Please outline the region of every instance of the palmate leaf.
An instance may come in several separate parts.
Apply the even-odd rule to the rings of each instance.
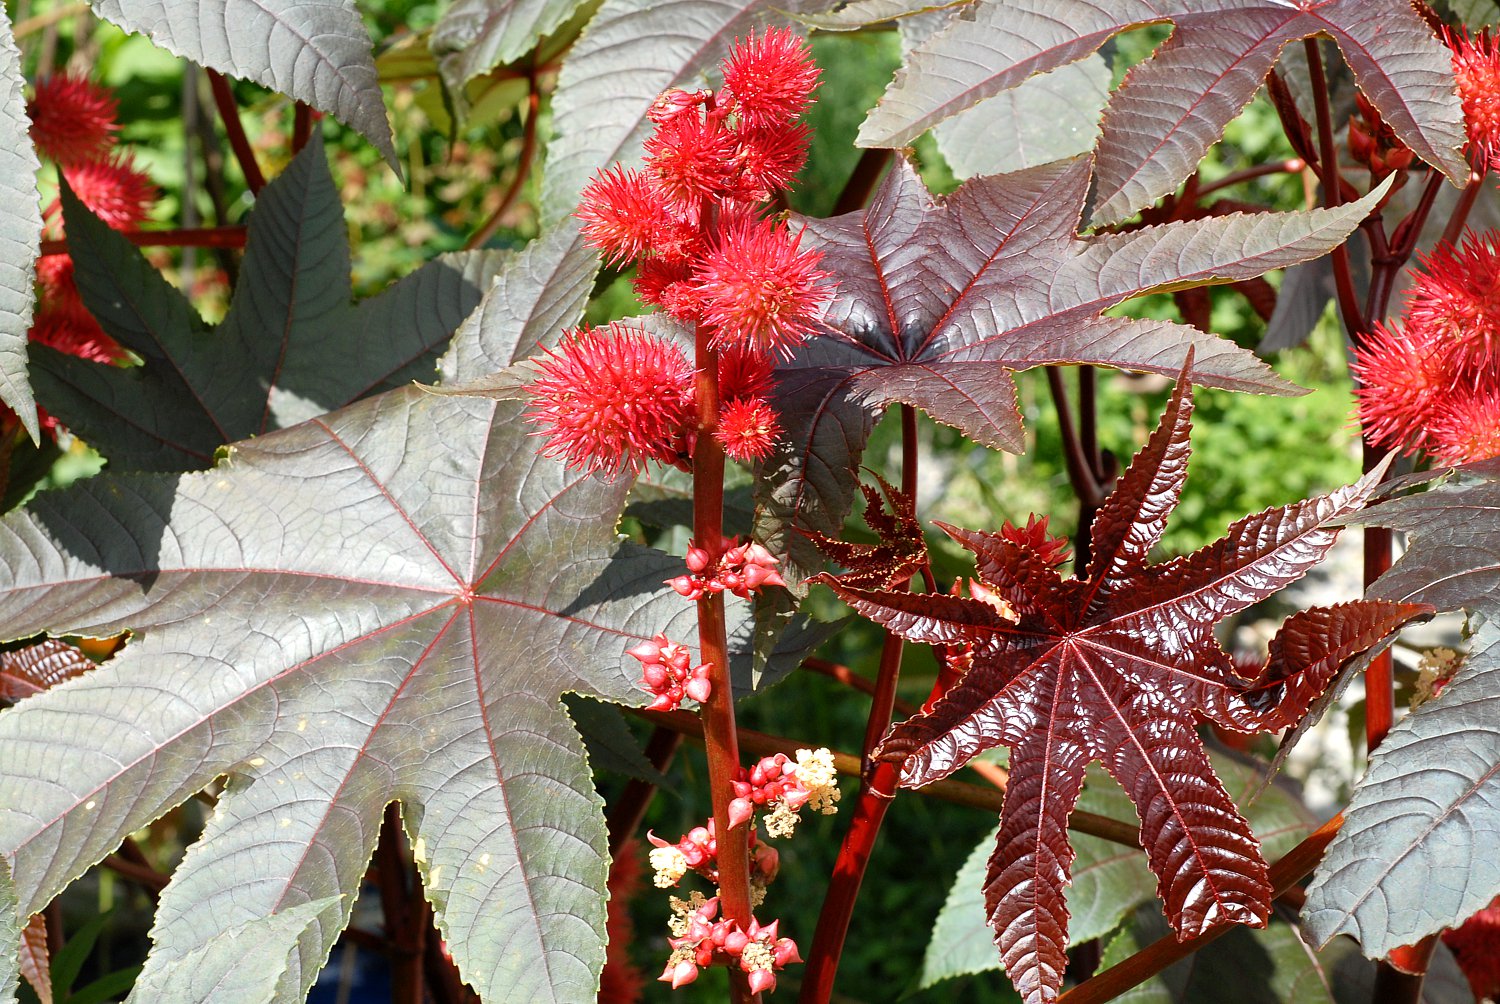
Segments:
[[[136,632],[111,663],[0,714],[0,848],[18,876],[22,911],[34,912],[123,838],[221,774],[229,777],[217,810],[165,890],[152,935],[166,986],[241,952],[227,932],[328,896],[343,896],[340,907],[320,910],[288,954],[275,999],[301,999],[346,920],[387,804],[399,800],[437,917],[464,978],[491,1000],[592,1001],[603,952],[604,825],[581,744],[558,699],[565,690],[622,703],[643,703],[623,650],[660,630],[680,639],[691,635],[692,608],[660,583],[681,560],[617,541],[613,526],[629,485],[596,483],[537,457],[530,437],[516,434],[520,405],[406,388],[232,448],[215,470],[177,476],[102,477],[37,499],[31,511],[0,523],[0,624],[5,634]]]
[[[1131,798],[1141,816],[1141,842],[1173,930],[1181,939],[1234,923],[1264,924],[1272,893],[1256,839],[1213,771],[1195,730],[1200,719],[1245,732],[1277,730],[1295,723],[1348,659],[1432,608],[1418,603],[1362,601],[1294,617],[1273,641],[1267,667],[1253,679],[1243,678],[1213,635],[1213,625],[1304,576],[1331,548],[1338,531],[1330,522],[1359,508],[1378,484],[1379,471],[1349,489],[1243,518],[1220,541],[1182,558],[1151,566],[1146,557],[1162,535],[1186,479],[1191,391],[1185,371],[1158,427],[1094,518],[1090,564],[1084,577],[1064,581],[1041,552],[1004,536],[938,525],[975,554],[978,578],[1012,613],[985,599],[847,588],[824,577],[857,611],[911,641],[971,647],[973,666],[929,709],[892,728],[872,756],[900,765],[902,785],[918,786],[947,776],[986,748],[1010,747],[1010,776],[984,896],[1004,967],[1029,1004],[1055,999],[1066,964],[1068,913],[1063,896],[1074,854],[1065,832],[1089,763],[1099,759]],[[1337,624],[1318,644],[1309,640],[1308,624]]]
[[[15,1004],[18,979],[18,952],[22,935],[22,925],[17,912],[18,908],[15,888],[11,880],[8,862],[0,857],[0,1004]]]
[[[33,393],[27,375],[26,345],[34,306],[34,264],[39,248],[41,225],[36,184],[38,162],[29,134],[29,123],[26,115],[20,52],[15,43],[7,13],[0,10],[0,201],[6,208],[0,216],[0,312],[0,401],[14,411],[33,440],[37,439],[39,430]]]
[[[789,23],[791,14],[832,5],[826,0],[605,0],[563,64],[559,77],[553,124],[557,137],[549,145],[541,198],[543,224],[556,224],[576,209],[580,194],[594,172],[616,162],[635,159],[652,125],[645,115],[659,94],[670,87],[696,88],[706,79],[705,74],[728,54],[736,39],[769,26]]]
[[[319,138],[313,140],[260,195],[252,218],[242,273],[224,322],[211,330],[144,257],[65,190],[63,197],[69,239],[76,252],[75,274],[84,301],[110,335],[142,358],[144,365],[125,369],[97,364],[33,345],[34,377],[43,405],[107,456],[117,469],[174,471],[207,468],[221,444],[288,426],[414,379],[432,379],[438,356],[461,321],[479,302],[495,256],[486,252],[439,258],[365,302],[352,303],[347,228]]]
[[[915,52],[860,132],[862,146],[902,147],[939,122],[988,97],[1022,84],[1031,77],[1086,57],[1119,32],[1148,23],[1171,22],[1173,34],[1148,61],[1134,68],[1109,103],[1099,148],[1094,222],[1111,222],[1129,216],[1175,188],[1192,172],[1228,122],[1249,102],[1287,44],[1317,34],[1335,39],[1359,86],[1405,144],[1457,182],[1467,177],[1468,167],[1460,153],[1465,137],[1448,51],[1406,0],[980,0]]]
[[[254,81],[317,108],[361,132],[395,170],[397,158],[372,55],[372,41],[353,2],[345,0],[89,0],[96,14],[129,32],[141,33],[170,52],[226,74]]]
[[[1500,615],[1500,465],[1492,461],[1461,469],[1451,482],[1421,494],[1385,503],[1364,514],[1360,521],[1407,531],[1412,543],[1403,558],[1368,591],[1371,596],[1429,602],[1442,609],[1462,608],[1487,620],[1472,642],[1472,653],[1442,693],[1396,725],[1371,758],[1371,764],[1346,813],[1346,822],[1315,873],[1302,919],[1310,936],[1321,944],[1341,932],[1355,936],[1366,954],[1376,958],[1446,927],[1455,926],[1500,895],[1500,865],[1493,852],[1496,832],[1500,832],[1500,735],[1494,726],[1500,711],[1500,634],[1494,622]]]
[[[1248,278],[1325,252],[1341,242],[1369,212],[1385,189],[1336,210],[1286,214],[1231,215],[1090,238],[1075,233],[1090,177],[1086,158],[974,181],[936,203],[905,161],[890,172],[868,209],[829,220],[803,219],[803,246],[818,249],[837,282],[837,295],[823,313],[823,331],[778,370],[777,405],[786,431],[767,467],[772,476],[761,500],[765,512],[759,536],[777,551],[800,542],[786,539],[789,525],[836,535],[851,502],[858,457],[875,422],[892,402],[911,404],[985,445],[1020,452],[1024,441],[1010,372],[1048,364],[1084,362],[1175,375],[1189,346],[1196,352],[1195,380],[1214,387],[1292,394],[1297,390],[1235,344],[1173,322],[1101,316],[1102,310],[1142,293]],[[792,553],[804,565],[811,559],[804,544]]]

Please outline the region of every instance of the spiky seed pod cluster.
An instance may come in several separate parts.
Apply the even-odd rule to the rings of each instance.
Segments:
[[[654,126],[642,168],[610,167],[597,174],[585,189],[578,212],[585,240],[615,266],[634,265],[637,295],[679,320],[710,329],[712,347],[721,354],[719,414],[711,433],[728,456],[748,463],[767,458],[782,430],[768,398],[775,355],[788,356],[814,329],[814,316],[830,295],[818,252],[804,249],[784,220],[765,216],[768,200],[791,183],[805,160],[809,134],[797,120],[810,104],[819,74],[805,42],[783,28],[739,41],[721,66],[725,84],[718,92],[670,90],[660,96],[648,114]],[[582,469],[615,475],[627,469],[638,473],[647,460],[685,466],[697,437],[691,377],[685,378],[687,411],[677,408],[678,394],[664,392],[665,381],[677,377],[675,362],[653,377],[652,388],[664,390],[660,408],[631,395],[631,409],[610,408],[603,398],[619,389],[614,370],[606,366],[606,380],[567,388],[564,375],[584,372],[609,347],[575,332],[544,365],[544,378],[533,385],[532,419],[549,442],[544,451]],[[581,401],[608,429],[591,433],[571,409]],[[637,340],[620,348],[641,356],[649,353]],[[669,357],[666,341],[645,335],[662,346],[649,354]]]
[[[1458,249],[1444,243],[1420,261],[1399,323],[1378,326],[1364,344],[1356,347],[1352,369],[1358,381],[1359,418],[1366,437],[1375,445],[1413,453],[1421,450],[1442,464],[1462,464],[1500,455],[1500,233],[1468,238]]]
[[[27,106],[33,140],[40,154],[53,162],[81,201],[115,229],[132,229],[144,221],[160,195],[149,176],[135,167],[132,155],[116,153],[118,103],[109,88],[82,77],[60,74],[40,79]],[[100,363],[118,363],[126,356],[123,349],[104,332],[82,301],[73,278],[73,261],[68,254],[53,254],[41,259],[36,267],[40,301],[29,337],[62,352]],[[55,239],[64,237],[60,199],[54,199],[44,211],[44,236]]]

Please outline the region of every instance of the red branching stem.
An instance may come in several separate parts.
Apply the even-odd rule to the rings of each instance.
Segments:
[[[1227,933],[1230,927],[1218,927],[1197,937],[1180,942],[1170,934],[1149,945],[1112,967],[1060,995],[1057,1004],[1099,1004],[1111,1000]],[[1269,876],[1276,897],[1291,888],[1314,869],[1345,820],[1341,813],[1310,835],[1270,867]]]
[[[606,819],[609,852],[612,858],[619,853],[620,849],[639,828],[648,807],[658,787],[647,781],[632,779],[609,810]],[[645,757],[658,772],[664,772],[681,744],[682,734],[659,726],[653,730],[645,748]]]
[[[856,673],[844,665],[816,658],[806,658],[801,664],[803,668],[827,677],[870,696],[875,693],[876,685],[873,681]],[[894,700],[894,710],[905,716],[910,716],[919,710],[916,705],[897,696]]]
[[[156,899],[169,882],[170,876],[157,870],[149,865],[128,859],[120,853],[110,855],[103,860],[103,865],[122,877],[142,887],[152,899]]]
[[[520,195],[529,176],[535,159],[537,144],[537,122],[539,109],[540,93],[534,77],[528,77],[529,86],[526,115],[523,127],[523,140],[515,175],[496,209],[465,243],[465,249],[472,250],[483,246],[501,226],[504,217]]]
[[[247,239],[247,229],[244,225],[206,228],[155,229],[120,232],[122,236],[136,247],[195,247],[240,249],[245,246]],[[66,239],[55,239],[41,242],[41,257],[70,253]]]
[[[1215,181],[1202,184],[1196,193],[1199,199],[1215,192],[1261,177],[1277,174],[1296,174],[1306,169],[1308,163],[1299,157],[1294,157],[1286,160],[1269,162],[1229,174]]]
[[[835,216],[857,211],[864,206],[891,162],[892,150],[872,148],[863,152],[843,190],[839,194],[830,215]]]
[[[747,824],[731,825],[730,803],[734,796],[732,783],[741,765],[730,674],[723,592],[708,592],[697,600],[700,659],[711,666],[711,694],[700,710],[718,848],[720,914],[748,929],[751,918]],[[702,544],[722,539],[725,452],[713,434],[719,419],[718,353],[712,346],[713,331],[700,323],[694,335],[698,418],[693,460],[694,539]],[[731,997],[737,1002],[756,1000],[741,971],[730,969]],[[716,225],[716,213],[708,213],[708,227]]]
[[[1391,235],[1390,250],[1391,255],[1404,261],[1414,250],[1418,242],[1422,228],[1446,179],[1440,172],[1434,170],[1429,173],[1417,206],[1408,216],[1399,223]],[[1376,316],[1373,311],[1367,310],[1367,316]]]
[[[1091,450],[1085,447],[1082,431],[1075,423],[1060,368],[1049,366],[1046,370],[1048,384],[1063,442],[1065,467],[1080,508],[1079,525],[1074,541],[1075,567],[1085,568],[1089,560],[1090,526],[1094,513],[1103,502],[1106,493],[1094,471],[1100,466],[1096,443]],[[1089,439],[1095,439],[1092,395],[1087,421]]]
[[[1343,179],[1338,165],[1335,134],[1331,118],[1331,107],[1319,43],[1316,37],[1309,37],[1304,43],[1316,113],[1320,158],[1320,171],[1326,207],[1332,209],[1341,205]],[[1366,330],[1367,322],[1361,311],[1355,291],[1347,246],[1341,243],[1332,253],[1338,304],[1346,330],[1353,332]]]
[[[307,144],[311,136],[312,127],[315,120],[314,111],[310,106],[298,100],[295,105],[291,146],[293,154],[299,153]]]
[[[831,996],[836,972],[860,887],[884,817],[894,796],[900,771],[893,764],[883,762],[876,765],[863,785],[836,861],[808,954],[806,969],[799,999],[800,1004],[827,1004]]]
[[[266,182],[244,129],[235,100],[228,81],[222,74],[210,67],[206,70],[217,109],[224,124],[229,143],[244,176],[247,186],[252,193],[258,195]]]
[[[1456,244],[1465,227],[1470,212],[1482,189],[1484,174],[1477,172],[1471,172],[1469,179],[1442,234],[1441,241],[1451,244]]]

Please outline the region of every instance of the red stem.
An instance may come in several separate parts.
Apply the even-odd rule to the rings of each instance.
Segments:
[[[154,246],[175,247],[244,248],[247,238],[247,229],[244,225],[206,228],[160,229],[118,232],[134,246],[147,247]],[[66,239],[42,240],[40,255],[44,257],[70,253]]]
[[[244,176],[247,186],[252,193],[258,195],[266,183],[244,129],[235,100],[228,81],[222,74],[210,67],[206,70],[217,109],[224,124],[229,143]]]
[[[1304,40],[1304,48],[1308,65],[1317,122],[1317,129],[1320,152],[1319,165],[1326,208],[1337,208],[1342,202],[1342,187],[1344,182],[1338,165],[1335,136],[1331,118],[1331,108],[1319,43],[1315,36]],[[1347,244],[1339,244],[1332,253],[1338,304],[1346,329],[1351,332],[1366,330],[1367,323],[1361,311],[1353,283]]]
[[[874,695],[877,686],[873,681],[850,670],[847,666],[816,658],[803,659],[802,667],[811,671],[828,677],[844,685],[868,695]],[[904,716],[910,716],[919,710],[916,705],[897,696],[894,700],[894,709]]]
[[[291,146],[294,155],[302,150],[310,139],[313,122],[315,121],[315,114],[312,108],[303,102],[297,101],[295,105]]]
[[[892,159],[892,151],[888,149],[872,148],[863,152],[844,188],[837,199],[830,215],[835,216],[857,211],[864,206]]]
[[[498,207],[465,243],[465,249],[472,250],[483,246],[500,227],[504,216],[514,204],[530,174],[535,157],[537,142],[537,124],[540,95],[534,77],[530,77],[526,118],[523,128],[523,143],[515,176],[504,194]]]
[[[1256,178],[1276,174],[1287,173],[1296,174],[1306,169],[1307,163],[1300,156],[1282,161],[1270,162],[1229,174],[1216,181],[1202,184],[1196,193],[1199,199],[1218,191]]]
[[[718,854],[720,914],[747,929],[751,919],[747,823],[731,827],[729,806],[734,796],[732,783],[741,767],[731,681],[723,593],[710,591],[697,600],[700,658],[711,667],[711,694],[701,709]],[[715,547],[723,538],[723,495],[725,453],[714,435],[719,420],[718,353],[712,343],[713,331],[700,323],[695,332],[696,393],[698,412],[697,433],[693,454],[694,539],[700,546]],[[730,968],[731,998],[737,1002],[757,1001],[760,995],[750,993],[744,972]],[[717,223],[716,212],[707,212],[705,224],[710,233]]]
[[[1469,179],[1444,230],[1441,240],[1449,244],[1456,244],[1463,230],[1470,212],[1482,189],[1483,173],[1471,172]]]
[[[426,904],[419,887],[413,894],[413,883],[398,805],[392,803],[386,807],[376,854],[378,880],[388,942],[393,1004],[422,1004],[424,981],[422,960],[427,922]]]

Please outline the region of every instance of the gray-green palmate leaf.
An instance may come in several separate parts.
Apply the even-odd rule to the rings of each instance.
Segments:
[[[1461,608],[1485,618],[1463,666],[1439,695],[1396,724],[1379,748],[1346,813],[1346,822],[1316,871],[1302,919],[1311,937],[1320,944],[1343,932],[1356,937],[1366,955],[1376,958],[1446,927],[1456,926],[1500,895],[1500,864],[1494,849],[1500,826],[1500,629],[1500,462],[1463,467],[1449,484],[1373,508],[1360,521],[1407,531],[1412,542],[1405,556],[1368,591],[1371,596],[1418,599],[1445,609]]]
[[[1175,322],[1103,316],[1106,309],[1140,294],[1243,279],[1324,253],[1346,239],[1386,189],[1333,211],[1232,215],[1145,228],[1134,232],[1080,237],[1076,231],[1090,179],[1087,157],[975,180],[936,201],[904,160],[892,170],[867,209],[828,220],[803,219],[802,246],[819,249],[838,289],[822,316],[820,333],[778,370],[777,405],[786,431],[766,467],[773,480],[762,488],[762,538],[779,551],[791,525],[835,535],[851,503],[857,460],[879,415],[893,403],[911,404],[983,445],[1019,452],[1024,440],[1010,372],[1054,364],[1087,363],[1176,375],[1190,346],[1195,353],[1194,378],[1200,384],[1244,391],[1296,394],[1298,390],[1236,344]],[[811,562],[810,548],[791,538],[792,553],[802,565]]]
[[[1130,216],[1180,184],[1254,95],[1285,45],[1316,34],[1334,38],[1362,90],[1406,145],[1458,183],[1468,176],[1468,165],[1459,152],[1466,140],[1448,52],[1406,0],[979,0],[915,52],[861,130],[862,146],[902,147],[939,122],[982,100],[1093,53],[1115,34],[1145,24],[1171,22],[1173,34],[1150,59],[1134,68],[1109,103],[1099,148],[1094,222],[1111,222]]]
[[[341,909],[321,911],[287,954],[275,1000],[301,999],[346,921],[387,804],[399,800],[438,920],[463,977],[490,1000],[592,1002],[603,954],[604,822],[580,742],[558,699],[564,691],[641,704],[624,649],[658,631],[690,637],[693,610],[660,583],[681,561],[618,541],[613,528],[629,485],[598,483],[536,456],[531,438],[517,434],[520,406],[408,388],[231,448],[218,467],[202,473],[97,478],[39,500],[0,525],[0,624],[5,635],[136,632],[126,650],[107,665],[0,714],[0,850],[20,877],[21,910],[35,912],[124,837],[222,774],[229,778],[217,809],[163,894],[152,936],[159,965],[201,968],[229,964],[229,930],[329,896],[344,896]]]
[[[355,128],[370,141],[394,169],[398,163],[372,53],[372,41],[352,0],[90,0],[95,13],[129,32],[141,33],[166,50],[228,75],[254,81],[303,102]]]
[[[19,977],[18,952],[22,935],[22,925],[17,914],[18,904],[14,885],[11,881],[8,862],[0,857],[0,1004],[14,1004]]]
[[[28,377],[26,347],[34,306],[34,264],[39,248],[41,222],[35,177],[39,165],[29,134],[29,122],[26,116],[20,53],[13,38],[8,14],[0,9],[0,203],[6,208],[0,216],[0,401],[14,411],[34,441],[39,431],[34,398]]]
[[[65,191],[64,208],[80,293],[107,333],[144,360],[140,367],[107,367],[39,346],[33,347],[34,377],[42,404],[110,459],[117,469],[170,471],[206,468],[222,444],[302,421],[412,380],[432,380],[438,356],[459,323],[477,305],[498,256],[489,251],[441,257],[364,302],[352,303],[347,227],[320,140],[315,139],[258,197],[240,279],[223,323],[212,329],[140,253]]]

